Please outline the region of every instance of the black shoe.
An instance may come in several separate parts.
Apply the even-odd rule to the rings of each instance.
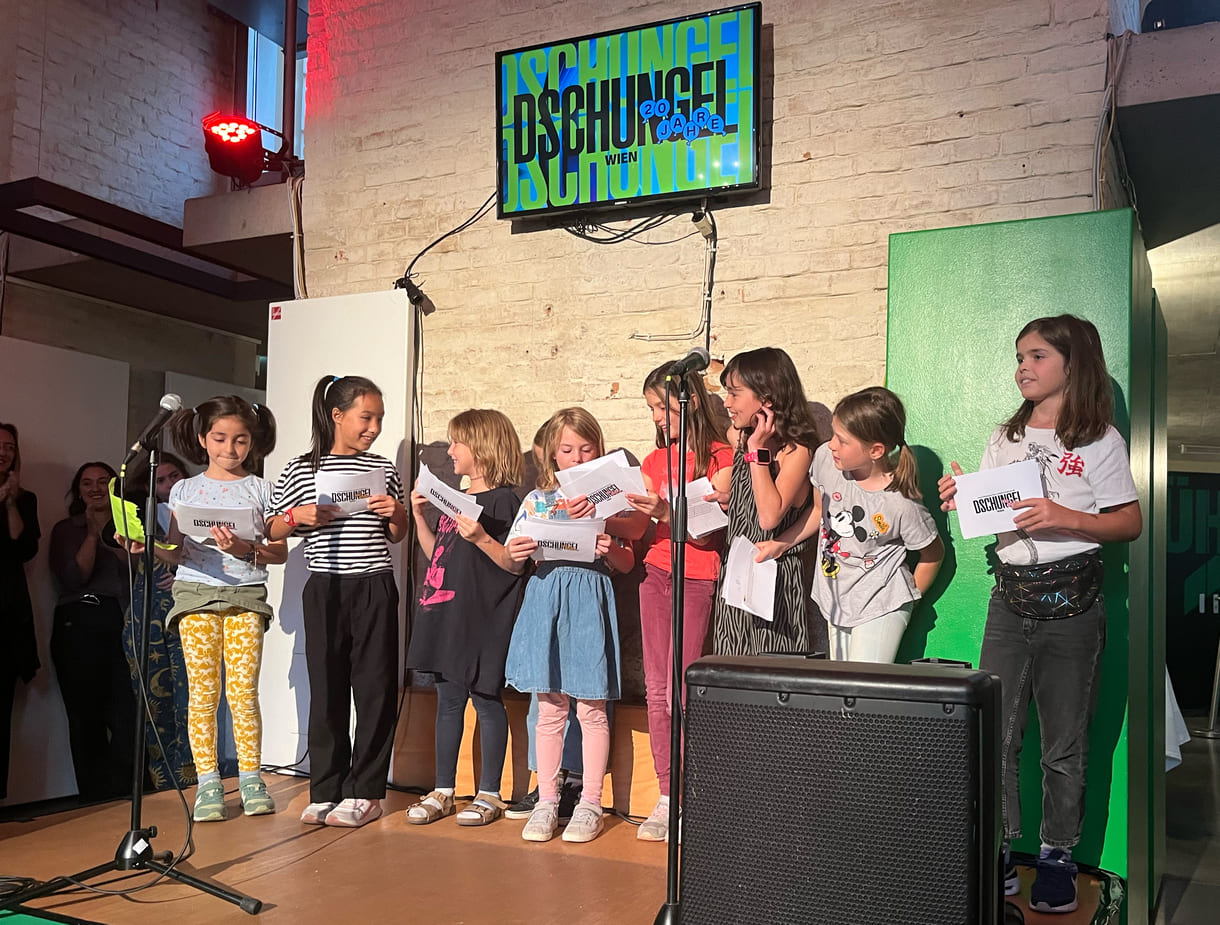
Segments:
[[[1067,852],[1057,848],[1051,850],[1048,857],[1039,859],[1036,864],[1036,874],[1030,895],[1030,908],[1038,912],[1051,913],[1071,912],[1077,909],[1077,896],[1076,885],[1077,867]]]
[[[561,824],[566,824],[571,818],[572,814],[582,795],[583,782],[565,780],[560,790],[558,805],[558,818]]]
[[[1004,874],[1004,895],[1010,896],[1019,894],[1021,889],[1019,874],[1015,864],[1010,863],[1005,867]]]
[[[504,810],[504,817],[510,819],[524,819],[528,818],[536,807],[539,799],[539,789],[536,787],[521,799]]]

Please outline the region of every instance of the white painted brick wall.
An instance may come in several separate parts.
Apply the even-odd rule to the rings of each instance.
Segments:
[[[771,180],[769,203],[717,210],[720,241],[713,315],[713,352],[724,356],[769,343],[785,347],[798,363],[810,398],[832,404],[845,393],[883,380],[888,234],[907,230],[1042,216],[1091,209],[1091,146],[1104,84],[1108,0],[864,0],[837,4],[765,0],[764,71],[774,69],[774,92],[765,94]],[[310,25],[305,212],[308,279],[312,296],[388,287],[418,250],[468,216],[494,189],[494,51],[660,19],[713,7],[703,1],[606,3],[580,0],[312,0]],[[511,235],[509,223],[489,219],[430,251],[416,267],[439,311],[426,320],[425,439],[441,439],[449,416],[469,406],[498,406],[512,417],[524,442],[558,406],[583,403],[601,419],[610,444],[647,451],[652,431],[638,389],[646,371],[692,344],[630,341],[629,334],[684,332],[698,323],[703,250],[699,236],[662,247],[589,245],[558,230]],[[685,216],[650,235],[667,241],[691,230]]]
[[[0,53],[0,129],[11,124],[11,132],[1,132],[0,181],[36,175],[161,220],[181,225],[183,199],[226,190],[227,182],[209,171],[200,124],[201,117],[214,110],[233,106],[234,27],[209,11],[204,0],[45,0],[0,0],[0,18],[5,24]]]

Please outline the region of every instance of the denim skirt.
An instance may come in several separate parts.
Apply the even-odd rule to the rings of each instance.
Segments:
[[[507,684],[520,691],[534,693],[561,693],[583,700],[617,700],[620,696],[620,656],[615,598],[609,577],[598,570],[573,566],[560,566],[528,580],[520,610],[513,630],[505,669]]]

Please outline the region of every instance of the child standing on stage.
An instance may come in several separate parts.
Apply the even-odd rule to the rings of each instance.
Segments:
[[[906,411],[897,395],[885,388],[872,387],[845,397],[834,409],[831,440],[816,451],[809,476],[815,490],[814,505],[805,524],[795,525],[773,545],[780,550],[811,535],[820,526],[818,565],[812,584],[812,595],[828,625],[831,657],[837,660],[893,663],[916,601],[931,587],[945,553],[931,517],[921,501],[915,457],[905,440]],[[918,551],[919,558],[912,573],[906,566],[907,551]]]
[[[603,826],[601,799],[610,746],[606,702],[620,697],[619,647],[615,601],[609,570],[627,571],[634,565],[632,550],[605,532],[598,537],[597,558],[593,563],[551,561],[541,562],[527,583],[523,603],[512,635],[506,667],[507,682],[519,691],[538,693],[539,713],[536,729],[539,800],[521,834],[526,841],[549,841],[558,829],[558,776],[570,698],[575,698],[583,739],[583,793],[562,836],[566,842],[588,842],[597,837]],[[525,498],[509,536],[508,553],[514,561],[524,563],[538,546],[525,532],[527,517],[573,519],[592,516],[596,507],[583,496],[568,499],[560,492],[555,472],[604,456],[604,442],[600,426],[590,413],[580,408],[566,408],[556,413],[548,424],[538,487]]]
[[[1091,322],[1069,315],[1036,319],[1022,329],[1016,341],[1016,381],[1023,400],[1016,413],[990,436],[982,461],[983,469],[1034,458],[1041,469],[1045,497],[1014,503],[1016,530],[997,535],[997,582],[989,602],[979,667],[1001,678],[1002,705],[1006,894],[1019,893],[1020,883],[1007,846],[1021,834],[1019,759],[1031,696],[1038,711],[1042,739],[1043,795],[1040,856],[1030,897],[1031,908],[1041,912],[1069,912],[1076,909],[1076,869],[1070,850],[1079,842],[1083,819],[1089,724],[1096,704],[1100,663],[1106,635],[1100,543],[1133,541],[1142,532],[1142,515],[1124,440],[1113,426],[1113,392],[1098,332]],[[939,482],[944,510],[955,510],[957,462]]]
[[[368,451],[381,431],[384,409],[381,390],[371,381],[360,376],[322,377],[315,386],[312,404],[312,445],[309,453],[291,460],[279,477],[272,498],[271,536],[282,539],[295,531],[302,533],[309,576],[302,597],[307,669],[311,691],[309,713],[310,801],[300,816],[303,823],[358,827],[380,817],[387,783],[395,723],[398,670],[398,598],[389,546],[404,538],[408,523],[398,471],[391,461]],[[384,470],[386,490],[369,498],[368,509],[344,516],[337,506],[318,503],[317,474],[359,475]],[[354,698],[357,720],[354,742],[348,731]]]
[[[757,544],[778,535],[804,515],[811,500],[807,474],[818,437],[801,382],[791,358],[780,348],[762,348],[735,355],[720,376],[726,391],[724,403],[732,424],[729,435],[736,446],[729,493],[717,492],[718,500],[726,504],[729,521],[726,543],[740,535]],[[714,602],[714,651],[720,655],[750,655],[762,653],[807,652],[812,644],[806,604],[806,593],[800,557],[805,544],[796,544],[779,556],[773,619],[769,621],[726,603],[718,592]]]
[[[266,598],[267,565],[286,561],[286,543],[268,538],[263,530],[270,499],[270,484],[252,473],[275,444],[275,421],[269,409],[235,396],[220,396],[174,414],[168,426],[177,450],[189,461],[208,466],[202,474],[174,482],[169,493],[169,551],[156,546],[157,557],[177,568],[172,588],[173,603],[164,621],[180,635],[188,682],[188,736],[199,780],[192,817],[200,823],[225,819],[224,789],[217,765],[217,717],[223,665],[226,695],[232,715],[244,815],[272,814],[276,807],[260,775],[262,723],[257,693],[264,634],[274,613]],[[176,512],[185,505],[196,507],[252,508],[260,528],[253,542],[238,537],[225,526],[212,526],[210,543],[182,533]]]
[[[458,757],[467,700],[474,700],[480,734],[481,765],[479,790],[473,803],[457,815],[458,825],[481,826],[499,819],[505,807],[499,792],[508,739],[507,715],[501,695],[505,684],[505,663],[526,562],[512,559],[504,546],[519,505],[512,487],[521,483],[524,466],[518,437],[508,417],[495,410],[469,410],[458,415],[448,424],[449,454],[456,474],[470,478],[469,491],[484,509],[477,521],[461,515],[442,514],[435,534],[423,516],[430,500],[416,489],[410,497],[419,542],[430,562],[414,622],[406,666],[437,675],[436,774],[434,790],[406,811],[409,824],[428,824],[453,813]]]
[[[678,484],[679,407],[675,395],[666,401],[666,380],[674,364],[667,363],[650,372],[642,389],[656,429],[656,449],[643,460],[642,470],[648,495],[627,497],[632,507],[657,521],[656,535],[644,558],[646,574],[639,593],[644,675],[650,742],[661,796],[655,808],[637,830],[639,840],[664,842],[668,831],[670,788],[671,692],[673,669],[671,626],[673,584],[670,521],[674,497],[684,488]],[[702,655],[708,629],[724,534],[718,531],[699,539],[689,538],[685,555],[682,671]],[[707,477],[717,491],[729,493],[733,459],[732,450],[720,437],[724,430],[712,410],[701,375],[687,376],[690,399],[688,410],[689,445],[686,463],[687,482]]]

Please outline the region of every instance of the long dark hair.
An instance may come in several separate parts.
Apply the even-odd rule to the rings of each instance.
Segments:
[[[67,496],[68,504],[68,512],[71,517],[84,512],[86,507],[80,492],[80,485],[84,472],[90,468],[100,468],[107,472],[110,479],[117,479],[117,473],[108,463],[101,461],[90,461],[82,464],[75,473]]]
[[[12,470],[20,470],[21,465],[20,452],[20,444],[17,427],[13,424],[9,423],[0,422],[0,430],[6,431],[12,436],[15,446],[13,462],[8,472],[0,473],[0,475],[7,476]]]
[[[1113,422],[1114,408],[1113,390],[1099,334],[1093,322],[1068,314],[1035,319],[1024,326],[1018,335],[1017,342],[1030,333],[1037,333],[1063,357],[1067,383],[1055,426],[1056,435],[1068,451],[1094,442],[1102,437]],[[1033,401],[1024,400],[1018,409],[1003,425],[1008,442],[1015,442],[1023,438],[1034,407]]]
[[[769,402],[774,413],[776,434],[783,447],[798,445],[815,450],[821,442],[799,375],[789,355],[781,348],[765,347],[736,354],[725,367],[720,376],[721,384],[728,387],[731,377],[755,393],[761,402]]]
[[[320,466],[322,457],[330,453],[334,445],[335,431],[333,412],[336,408],[342,412],[349,410],[358,398],[366,394],[382,395],[380,388],[369,379],[358,376],[324,376],[316,383],[312,400],[312,439],[309,458],[312,470],[316,471]]]
[[[689,442],[695,458],[695,469],[691,479],[707,476],[714,443],[723,443],[728,422],[718,417],[708,395],[702,375],[690,375],[685,378],[690,395],[688,408]],[[667,362],[653,370],[647,375],[642,388],[643,393],[653,392],[664,401],[666,396],[666,381],[676,362]],[[657,448],[668,448],[670,440],[661,426],[656,426],[655,443]]]
[[[199,440],[208,434],[217,420],[227,417],[234,417],[240,420],[251,434],[250,450],[242,465],[247,472],[260,472],[262,459],[274,449],[276,440],[276,422],[270,410],[263,405],[250,403],[238,395],[215,396],[193,408],[181,409],[172,416],[168,425],[175,446],[186,459],[198,465],[206,465],[209,461],[206,449]]]
[[[906,414],[903,404],[896,394],[884,387],[870,387],[847,396],[835,406],[834,416],[848,433],[865,444],[879,443],[886,449],[882,464],[893,476],[886,490],[895,491],[912,500],[921,500],[916,459],[905,439]]]
[[[139,468],[133,477],[130,468],[126,479],[127,487],[125,497],[141,506],[150,491],[155,491],[155,473],[150,473],[146,456],[139,464]],[[173,453],[166,451],[161,451],[158,458],[158,467],[165,465],[171,465],[179,471],[183,479],[189,477],[189,470],[185,461]]]

